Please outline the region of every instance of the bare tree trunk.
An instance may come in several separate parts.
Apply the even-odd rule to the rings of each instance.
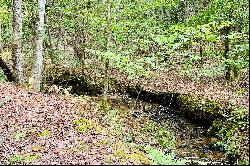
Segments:
[[[0,48],[2,44],[2,25],[0,21]]]
[[[120,1],[121,0],[115,0],[114,3],[115,3],[114,12],[114,24],[116,27],[119,20],[118,15],[119,15]],[[117,44],[117,35],[114,34],[113,36],[115,44]]]
[[[108,97],[107,99],[108,92],[108,88],[109,80],[108,75],[109,63],[109,59],[107,56],[105,59],[105,67],[104,71],[105,69],[104,84],[103,99],[103,103],[104,111],[107,111],[107,107]],[[111,4],[110,0],[107,0],[108,9],[107,14],[107,28],[106,33],[107,37],[106,42],[107,44],[106,49],[109,53],[110,49],[111,32],[110,28],[111,24]]]
[[[12,51],[13,69],[14,74],[17,83],[22,84],[24,80],[23,75],[23,57],[21,51],[21,47],[22,29],[22,0],[13,0],[13,42]]]
[[[56,48],[57,50],[61,50],[61,46],[62,34],[62,30],[60,26],[60,24],[59,24],[57,32],[57,37]]]
[[[115,4],[114,15],[114,22],[116,25],[117,22],[117,18],[118,20],[117,16],[119,12],[119,0],[115,0],[116,6]]]
[[[37,91],[40,91],[40,89],[42,78],[43,57],[42,52],[43,54],[43,48],[44,30],[44,22],[45,8],[46,0],[38,0],[38,10],[39,15],[38,22],[37,30],[36,45],[35,54],[34,56],[35,58],[33,70],[33,89]]]

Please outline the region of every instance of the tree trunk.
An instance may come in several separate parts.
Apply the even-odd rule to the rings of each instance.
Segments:
[[[119,12],[119,0],[115,0],[116,6],[115,4],[114,15],[114,22],[116,25],[118,17],[117,16]]]
[[[2,25],[0,21],[0,46],[1,48],[2,40]]]
[[[13,0],[13,39],[12,54],[13,66],[13,70],[16,80],[17,83],[22,84],[24,80],[23,75],[23,59],[21,51],[21,47],[22,29],[22,0]]]
[[[229,40],[228,36],[230,32],[230,27],[226,27],[224,28],[224,32],[223,32],[225,37],[224,42],[224,55],[223,56],[227,59],[228,59],[229,45]]]
[[[227,64],[226,69],[226,73],[225,77],[227,81],[231,82],[235,80],[238,74],[237,72],[238,72],[236,68],[233,64]],[[223,30],[223,35],[225,36],[224,41],[224,54],[223,56],[227,59],[229,59],[230,58],[228,54],[229,53],[229,49],[230,43],[228,36],[230,32],[231,27],[229,25],[227,28],[226,26]]]
[[[107,107],[108,97],[107,98],[108,92],[109,79],[108,76],[109,62],[109,58],[107,57],[105,57],[105,63],[104,61],[105,65],[104,78],[104,83],[103,100],[103,107],[104,111],[107,111]],[[110,0],[107,0],[108,9],[107,14],[107,18],[106,37],[107,35],[106,41],[107,39],[106,44],[107,44],[106,49],[108,53],[110,50],[111,31],[110,29],[111,23],[111,4]]]
[[[34,58],[35,56],[35,58],[33,70],[33,89],[37,91],[40,91],[40,89],[42,78],[43,57],[42,52],[43,54],[43,48],[44,30],[44,22],[45,8],[46,0],[39,0],[38,3],[38,11],[39,15],[38,20],[38,24],[36,34],[37,32],[36,41],[36,46]]]

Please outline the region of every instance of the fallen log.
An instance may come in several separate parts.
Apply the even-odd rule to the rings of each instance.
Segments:
[[[8,66],[2,58],[0,55],[0,65],[0,66],[6,76],[8,80],[8,81],[13,82],[15,82],[15,78],[13,74]],[[0,53],[1,55],[1,53],[5,47],[6,46],[0,46]]]

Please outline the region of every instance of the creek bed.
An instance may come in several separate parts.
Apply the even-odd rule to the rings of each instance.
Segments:
[[[145,91],[140,88],[135,88],[127,87],[124,94],[114,94],[108,97],[112,109],[115,108],[118,110],[117,114],[121,122],[124,127],[123,132],[128,133],[128,137],[132,137],[132,142],[145,145],[149,144],[160,147],[156,141],[146,140],[143,141],[144,138],[140,138],[143,131],[144,136],[153,139],[147,132],[150,132],[144,130],[146,124],[149,125],[150,123],[155,124],[169,131],[174,137],[174,145],[171,145],[171,148],[162,148],[165,153],[175,153],[175,158],[186,159],[193,161],[204,161],[209,164],[231,164],[235,161],[230,161],[225,157],[224,153],[216,149],[214,145],[217,139],[207,135],[207,131],[215,117],[206,114],[204,117],[197,117],[189,112],[183,112],[179,110],[177,94],[166,94],[168,93],[157,94]],[[90,97],[97,102],[101,101],[101,91],[97,93],[96,88],[86,88],[90,86],[81,83],[74,89],[77,90],[72,90],[73,94],[78,94],[80,92],[86,95],[93,95],[98,97]],[[117,86],[121,88],[121,85]],[[77,87],[81,88],[81,91]],[[66,87],[70,85],[67,84]],[[73,87],[75,87],[73,83]]]
[[[116,109],[119,120],[124,128],[122,133],[129,133],[129,137],[131,137],[131,142],[145,146],[149,144],[155,147],[159,147],[163,150],[165,154],[171,153],[175,153],[175,159],[186,159],[192,161],[186,164],[200,164],[202,160],[202,162],[208,164],[214,164],[227,165],[232,164],[225,156],[223,152],[216,149],[213,146],[217,138],[210,137],[206,134],[207,128],[192,123],[186,119],[173,108],[172,108],[158,104],[146,102],[142,100],[137,100],[128,96],[124,95],[118,95],[116,96],[109,96],[109,103],[112,109]],[[172,146],[166,147],[162,146],[157,140],[164,141],[164,136],[161,138],[153,138],[156,134],[151,134],[154,132],[151,127],[151,130],[145,130],[146,126],[151,126],[157,124],[158,128],[154,129],[164,128],[169,133],[168,136],[174,135],[173,136]],[[95,101],[101,101],[101,97],[95,97]]]

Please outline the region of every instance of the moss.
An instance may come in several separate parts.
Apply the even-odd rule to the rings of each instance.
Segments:
[[[108,146],[112,145],[111,141],[106,138],[101,140],[100,140],[94,145],[102,147],[107,145]]]
[[[120,149],[116,149],[118,150],[115,150],[114,155],[121,158],[126,158],[127,153]]]
[[[209,128],[212,124],[215,119],[219,118],[220,119],[224,119],[223,114],[226,112],[230,112],[232,108],[230,106],[224,105],[216,101],[209,100],[202,96],[182,94],[179,94],[178,98],[178,102],[181,114],[189,120],[205,128]]]
[[[128,159],[131,159],[138,163],[147,164],[151,164],[152,162],[145,154],[137,150],[134,151],[134,152],[128,155]]]
[[[39,133],[38,132],[38,137],[49,137],[51,135],[51,131],[49,130],[45,130],[43,131]]]
[[[40,156],[36,154],[30,154],[20,155],[14,154],[16,155],[12,155],[9,159],[9,164],[14,165],[25,164],[23,163],[28,164],[32,164],[35,160],[39,158]]]
[[[74,120],[73,123],[77,125],[76,128],[76,130],[80,133],[84,133],[88,131],[89,130],[95,129],[94,130],[96,134],[97,132],[97,134],[101,132],[101,127],[93,123],[92,121],[85,118],[82,118],[78,120]]]
[[[120,149],[116,149],[114,152],[114,156],[119,157],[121,161],[123,161],[127,160],[131,161],[135,163],[144,164],[151,164],[152,162],[152,161],[148,159],[148,158],[145,154],[141,152],[136,149],[133,149],[129,150],[129,148],[127,147],[120,147]],[[132,151],[131,153],[126,152],[128,151]]]
[[[223,110],[226,109],[227,106],[219,103],[220,102],[214,101],[212,101],[203,97],[199,96],[193,96],[184,94],[180,94],[178,97],[178,101],[181,107],[182,108],[189,109],[187,110],[193,112],[198,111],[207,112],[213,114],[218,114],[223,113]]]

